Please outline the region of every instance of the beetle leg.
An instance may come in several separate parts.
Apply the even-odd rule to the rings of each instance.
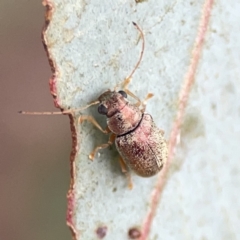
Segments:
[[[144,112],[146,108],[147,101],[154,96],[152,93],[148,93],[144,100],[143,99],[142,106],[142,112]]]
[[[137,107],[139,107],[142,103],[140,99],[133,93],[128,89],[127,90],[127,85],[129,84],[131,80],[130,78],[126,78],[122,84],[123,86],[123,90],[130,96],[136,100],[137,100],[137,103],[134,105]]]
[[[108,147],[113,144],[113,143],[115,139],[115,134],[111,134],[109,137],[109,139],[107,143],[103,144],[100,145],[95,148],[89,155],[89,159],[92,160],[93,160],[96,153],[97,152],[101,149],[107,148]]]
[[[90,122],[101,131],[106,134],[107,134],[111,131],[107,128],[106,130],[102,129],[102,128],[98,123],[92,116],[88,115],[83,115],[81,116],[80,116],[78,120],[80,124],[84,121],[85,121],[85,120]]]
[[[128,89],[127,90],[127,85],[129,84],[131,80],[130,78],[126,78],[123,83],[123,90],[130,96],[136,100],[137,100],[137,103],[133,104],[137,107],[141,106],[141,104],[143,109],[142,110],[144,113],[146,106],[146,102],[155,95],[151,94],[153,93],[148,93],[144,100],[142,101],[133,93]]]
[[[140,99],[129,90],[128,89],[124,89],[125,92],[130,96],[136,100],[137,100],[137,103],[133,104],[137,107],[139,107],[142,103]]]
[[[119,161],[121,168],[122,172],[126,175],[128,182],[128,188],[131,189],[133,188],[133,185],[130,173],[128,172],[126,163],[124,161],[121,156],[119,159]]]

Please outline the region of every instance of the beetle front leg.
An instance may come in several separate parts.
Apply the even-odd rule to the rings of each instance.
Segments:
[[[124,89],[125,92],[130,96],[137,100],[137,101],[138,102],[133,105],[137,107],[143,106],[142,107],[141,111],[144,112],[146,108],[147,102],[148,100],[154,96],[152,93],[148,93],[144,100],[142,101],[129,90],[128,89]]]
[[[88,121],[90,122],[101,131],[106,134],[108,134],[110,131],[107,127],[105,131],[92,116],[88,115],[83,115],[81,116],[80,116],[78,120],[80,124],[84,121]]]
[[[127,85],[129,84],[131,80],[130,78],[126,78],[123,83],[123,90],[130,96],[136,100],[137,100],[137,103],[133,104],[137,107],[143,106],[142,107],[142,112],[146,111],[145,110],[147,101],[154,96],[152,93],[148,93],[144,100],[142,101],[133,93],[128,89],[127,90]]]
[[[114,141],[116,136],[114,135],[116,134],[111,134],[109,137],[109,139],[107,143],[103,144],[100,145],[95,148],[89,155],[89,159],[92,160],[93,160],[96,153],[97,152],[101,149],[103,149],[108,147],[113,144]]]
[[[137,103],[134,105],[137,107],[139,107],[142,103],[140,99],[128,89],[127,90],[127,85],[130,83],[131,79],[132,78],[126,78],[122,84],[123,90],[130,96],[136,100],[137,100]]]
[[[122,172],[126,175],[128,182],[128,188],[131,190],[133,187],[133,185],[130,173],[129,172],[127,169],[128,168],[126,164],[120,155],[119,161],[121,168]]]
[[[147,101],[154,96],[152,93],[148,93],[144,100],[143,99],[142,106],[142,110],[140,111],[144,112],[146,108]]]

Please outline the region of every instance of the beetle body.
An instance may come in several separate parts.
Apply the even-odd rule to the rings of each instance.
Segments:
[[[100,103],[98,110],[100,114],[106,115],[107,119],[107,124],[110,131],[116,135],[115,142],[116,148],[126,164],[137,174],[144,177],[149,177],[154,175],[161,170],[167,158],[167,150],[166,141],[164,140],[163,133],[155,124],[150,114],[142,112],[142,110],[134,105],[129,103],[126,98],[127,96],[124,91],[114,92],[116,91],[107,91],[101,95],[98,99]]]

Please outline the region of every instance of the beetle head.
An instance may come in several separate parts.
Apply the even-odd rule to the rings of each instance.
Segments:
[[[109,90],[109,91],[104,92],[98,99],[100,103],[98,107],[98,111],[99,113],[107,116],[107,117],[111,117],[122,109],[124,108],[127,103],[127,95],[124,91],[120,90],[119,92]]]

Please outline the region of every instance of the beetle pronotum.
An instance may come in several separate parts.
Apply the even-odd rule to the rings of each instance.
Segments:
[[[127,172],[127,166],[131,168],[135,173],[143,177],[149,177],[154,175],[161,170],[167,158],[167,145],[163,136],[164,132],[158,128],[153,121],[151,115],[145,112],[146,105],[146,101],[154,95],[149,93],[143,102],[129,90],[127,88],[131,78],[141,62],[143,56],[145,41],[143,32],[135,22],[134,25],[140,33],[142,40],[142,48],[139,60],[131,73],[122,83],[122,90],[116,91],[117,86],[113,91],[109,90],[100,95],[97,100],[82,108],[58,112],[20,112],[23,114],[39,114],[43,115],[52,114],[70,114],[76,111],[81,111],[93,105],[99,104],[98,109],[99,114],[105,115],[107,118],[107,130],[103,129],[92,116],[82,115],[79,119],[79,124],[86,120],[90,122],[104,133],[109,134],[109,141],[106,143],[96,147],[90,154],[89,157],[93,161],[96,152],[109,146],[115,142],[116,147],[120,155],[120,163],[123,172]],[[128,95],[138,101],[134,104],[128,103],[127,96]],[[131,189],[131,182],[129,186]]]

